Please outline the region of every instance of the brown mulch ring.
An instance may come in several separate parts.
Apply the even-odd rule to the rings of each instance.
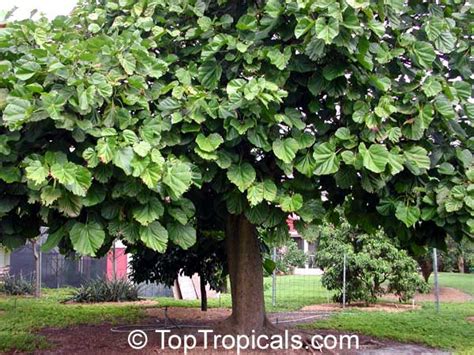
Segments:
[[[439,294],[441,302],[468,302],[474,299],[472,296],[457,289],[448,287],[440,287],[440,292]],[[414,298],[416,302],[423,302],[427,301],[430,302],[434,302],[435,298],[434,289],[430,293],[424,294],[417,293]],[[394,295],[388,295],[383,298],[390,299],[395,299],[393,300],[399,299]]]
[[[469,316],[471,317],[467,317],[466,319],[469,323],[470,322],[474,323],[474,316]]]
[[[346,305],[346,310],[359,310],[371,312],[372,311],[399,312],[409,311],[415,309],[421,308],[421,306],[419,305],[403,304],[391,302],[378,302],[378,303],[367,306],[363,303],[353,303]],[[302,308],[303,311],[322,311],[326,312],[337,311],[343,311],[342,304],[330,303],[328,304],[323,304],[313,305],[307,306]]]
[[[41,330],[38,334],[45,337],[51,345],[50,350],[36,350],[35,354],[133,354],[141,353],[146,354],[174,354],[183,353],[183,348],[174,350],[167,347],[162,347],[160,334],[155,333],[155,329],[165,329],[166,326],[181,325],[180,329],[172,328],[170,334],[177,335],[183,340],[186,335],[195,335],[198,340],[196,347],[187,352],[193,354],[235,354],[236,350],[230,351],[220,347],[214,350],[212,345],[205,350],[202,334],[198,333],[198,329],[212,329],[218,332],[217,325],[219,321],[225,319],[231,312],[227,309],[211,309],[207,312],[202,312],[198,309],[192,308],[177,308],[171,307],[167,309],[168,321],[163,308],[147,310],[147,317],[141,320],[139,324],[129,324],[121,326],[114,326],[110,324],[90,325],[83,325],[59,329],[51,328]],[[241,351],[245,354],[267,354],[271,353],[292,354],[362,354],[369,353],[374,350],[382,350],[386,354],[415,353],[436,353],[436,350],[412,344],[403,344],[398,342],[359,335],[360,351],[349,350],[325,351],[321,352],[314,350],[291,350]],[[295,329],[296,323],[280,324],[281,329],[289,329],[294,334],[299,334],[304,337],[309,337],[316,334],[324,336],[330,334],[336,336],[353,334],[332,330],[315,330],[311,331]],[[132,349],[128,343],[129,332],[136,329],[141,329],[146,332],[148,339],[146,347],[139,351]],[[277,314],[282,318],[284,314]]]

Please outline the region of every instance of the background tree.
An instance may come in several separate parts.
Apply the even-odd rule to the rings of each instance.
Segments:
[[[345,221],[335,226],[326,224],[320,236],[320,242],[316,262],[324,271],[321,283],[329,290],[335,290],[334,300],[341,303],[343,299],[343,275],[344,255],[346,255],[346,298],[347,302],[362,301],[367,305],[376,302],[377,298],[388,293],[392,293],[398,296],[401,301],[406,301],[412,298],[416,291],[424,291],[428,289],[428,285],[422,281],[417,271],[417,263],[403,250],[385,235],[381,230],[371,235],[363,233],[352,227]]]
[[[472,73],[470,63],[472,11],[468,2],[444,0],[437,2],[390,0],[261,1],[141,0],[82,1],[70,17],[15,22],[0,30],[0,107],[2,111],[0,149],[1,239],[6,244],[36,235],[39,225],[49,225],[51,233],[48,243],[95,256],[106,251],[116,237],[164,253],[170,243],[186,249],[195,243],[200,204],[192,199],[196,191],[204,195],[220,230],[225,230],[233,309],[228,325],[236,332],[263,331],[268,323],[264,310],[262,264],[256,226],[265,229],[272,240],[287,238],[286,214],[293,212],[301,216],[301,223],[311,228],[336,206],[344,203],[348,221],[371,233],[381,226],[405,243],[415,242],[418,229],[431,226],[443,230],[442,234],[431,233],[439,243],[448,233],[456,238],[471,237],[474,228],[473,207],[472,129],[473,107],[471,96]]]
[[[139,244],[131,246],[126,250],[132,254],[131,266],[132,270],[131,277],[133,281],[138,283],[145,282],[154,282],[163,284],[169,287],[173,287],[178,275],[183,275],[191,277],[195,274],[200,276],[201,311],[207,311],[207,296],[206,285],[209,284],[210,288],[216,291],[222,291],[227,281],[227,271],[225,247],[222,237],[205,235],[207,236],[199,236],[196,243],[189,250],[184,250],[179,247],[169,245],[165,253],[159,253]]]

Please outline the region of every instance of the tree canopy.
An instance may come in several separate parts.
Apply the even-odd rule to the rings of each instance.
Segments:
[[[93,256],[108,248],[115,237],[132,243],[140,241],[155,251],[164,252],[170,242],[186,249],[196,241],[195,205],[191,197],[192,190],[205,193],[218,219],[229,214],[244,214],[252,224],[264,227],[274,239],[287,235],[286,214],[295,212],[308,229],[336,205],[343,204],[349,221],[371,231],[379,225],[407,240],[414,240],[417,229],[439,230],[457,237],[473,235],[474,185],[472,122],[474,115],[472,96],[471,39],[472,7],[465,1],[342,0],[232,1],[172,0],[83,0],[69,17],[12,22],[0,30],[0,233],[1,243],[12,246],[19,237],[35,237],[40,225],[50,226],[49,247],[59,244]]]

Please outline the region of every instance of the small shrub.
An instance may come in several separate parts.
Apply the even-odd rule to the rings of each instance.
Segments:
[[[17,276],[7,275],[2,276],[0,283],[0,291],[8,295],[30,295],[34,294],[34,278],[26,278],[21,275]]]
[[[293,240],[288,240],[286,244],[278,251],[276,265],[277,270],[284,273],[290,273],[294,268],[299,267],[303,267],[307,261],[308,257],[304,251],[298,248],[297,243]]]
[[[381,230],[371,235],[360,233],[346,222],[337,227],[329,226],[327,232],[321,239],[317,256],[317,262],[324,270],[322,281],[323,286],[330,290],[336,291],[334,298],[335,302],[342,302],[343,274],[343,255],[347,255],[346,278],[346,302],[362,301],[367,304],[376,302],[377,298],[387,293],[393,293],[402,301],[406,301],[412,298],[416,291],[425,291],[428,286],[421,278],[417,272],[417,264],[405,251],[400,249],[395,241],[389,239]]]
[[[82,285],[75,291],[73,296],[69,300],[82,303],[105,302],[138,301],[138,287],[127,280],[123,279],[110,280],[102,279],[96,279],[87,282]]]

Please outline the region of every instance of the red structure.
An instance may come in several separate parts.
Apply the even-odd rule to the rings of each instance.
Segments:
[[[114,277],[118,279],[123,278],[127,278],[127,274],[128,262],[127,255],[124,247],[115,247],[115,252],[114,249],[109,251],[107,255],[106,274],[106,278],[109,280],[113,279]],[[114,259],[115,261],[115,271],[114,268]]]

